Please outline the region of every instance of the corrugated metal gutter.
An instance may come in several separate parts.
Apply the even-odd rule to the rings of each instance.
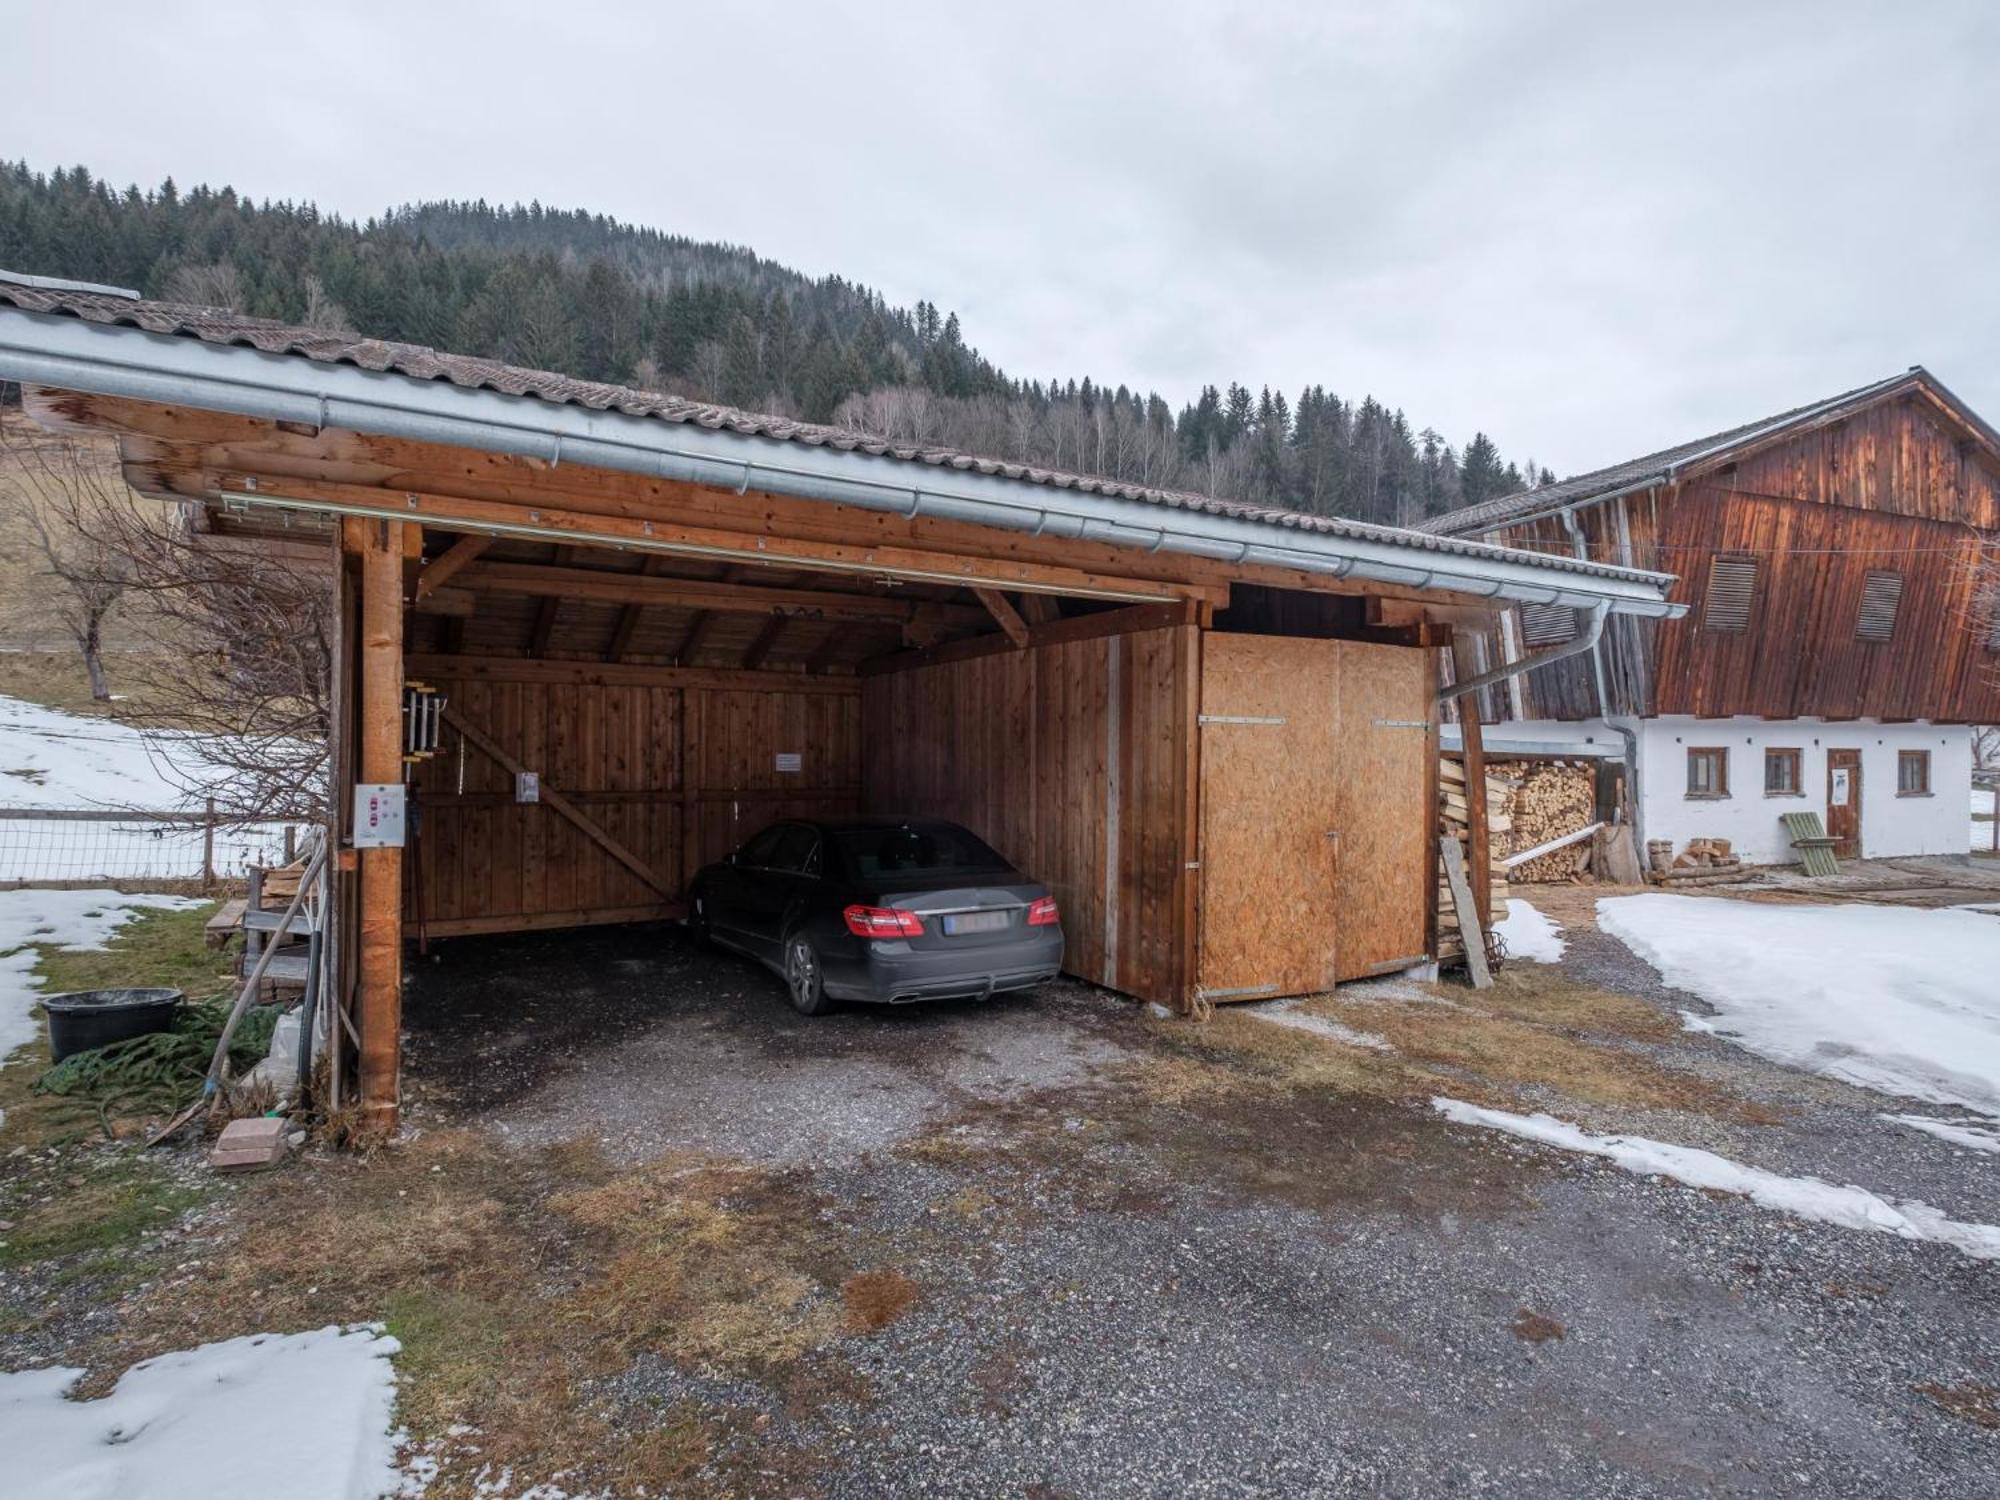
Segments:
[[[752,489],[870,509],[1204,558],[1228,564],[1265,565],[1398,586],[1659,618],[1686,613],[1665,597],[1673,575],[1595,565],[1580,566],[1539,554],[1415,534],[1353,535],[1089,493],[1047,484],[545,401],[263,351],[0,307],[0,379],[151,402],[587,466],[741,491]]]

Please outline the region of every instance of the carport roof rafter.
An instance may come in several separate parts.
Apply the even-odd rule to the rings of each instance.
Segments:
[[[1140,553],[1170,552],[1219,564],[1288,568],[1332,580],[1665,617],[1684,610],[1666,598],[1669,576],[1016,464],[516,367],[414,346],[290,326],[231,313],[0,276],[0,377],[31,385],[239,415],[313,431],[333,428],[717,487],[947,519],[1043,537],[1107,542]]]

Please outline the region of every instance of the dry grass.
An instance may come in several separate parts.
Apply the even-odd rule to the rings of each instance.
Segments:
[[[856,1397],[837,1347],[847,1333],[884,1325],[897,1314],[894,1271],[855,1278],[842,1229],[792,1183],[741,1167],[689,1156],[621,1174],[587,1148],[506,1154],[473,1132],[437,1131],[371,1156],[318,1158],[265,1177],[229,1184],[235,1203],[195,1268],[181,1270],[134,1299],[123,1327],[83,1351],[101,1390],[135,1359],[261,1328],[382,1320],[404,1344],[399,1419],[443,1468],[429,1493],[440,1500],[471,1494],[481,1468],[511,1466],[521,1484],[541,1478],[578,1492],[708,1494],[710,1479],[755,1448],[759,1467],[800,1467],[810,1456],[781,1452],[737,1418],[622,1394],[615,1380],[643,1356],[764,1381],[795,1405]],[[859,1280],[864,1319],[846,1288]]]
[[[1943,1410],[1979,1427],[1991,1430],[2000,1430],[2000,1392],[1989,1386],[1973,1382],[1965,1382],[1949,1385],[1931,1382],[1917,1385],[1913,1388]]]
[[[1353,1045],[1225,1008],[1204,1026],[1169,1020],[1148,1023],[1159,1045],[1155,1055],[1133,1069],[1132,1080],[1155,1102],[1199,1108],[1258,1090],[1297,1094],[1321,1093],[1418,1102],[1440,1093],[1501,1108],[1518,1106],[1524,1089],[1552,1090],[1586,1105],[1698,1111],[1733,1119],[1768,1121],[1769,1112],[1691,1074],[1664,1065],[1642,1051],[1642,1044],[1669,1040],[1679,1033],[1673,1020],[1643,1001],[1581,984],[1544,965],[1525,965],[1505,972],[1487,992],[1434,984],[1402,998],[1391,992],[1342,990],[1305,1001],[1299,1010],[1387,1040],[1388,1052]]]
[[[921,1292],[916,1283],[892,1268],[862,1273],[849,1278],[842,1287],[848,1331],[859,1334],[872,1333],[888,1326],[901,1318],[918,1299]]]

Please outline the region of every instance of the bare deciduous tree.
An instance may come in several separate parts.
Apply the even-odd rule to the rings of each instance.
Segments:
[[[107,702],[111,696],[103,660],[105,622],[132,584],[132,561],[117,539],[135,523],[134,500],[111,453],[105,448],[43,434],[21,423],[0,423],[0,503],[37,552],[37,572],[55,580],[53,612],[81,654],[94,701]]]
[[[183,264],[175,267],[166,278],[162,291],[166,300],[200,306],[233,309],[241,308],[247,300],[241,277],[233,263],[222,262],[211,264]]]
[[[65,436],[27,433],[9,440],[32,446],[32,473],[53,475],[61,482],[44,484],[30,526],[65,563],[64,580],[79,600],[78,621],[101,622],[104,591],[127,604],[129,626],[145,646],[146,692],[124,717],[150,733],[158,769],[192,801],[212,799],[222,816],[243,820],[320,820],[326,813],[335,573],[330,539],[322,560],[309,538],[268,545],[200,530],[200,506],[144,500],[127,487],[111,451]],[[101,668],[92,666],[93,692],[100,696]],[[96,639],[78,624],[79,644]]]

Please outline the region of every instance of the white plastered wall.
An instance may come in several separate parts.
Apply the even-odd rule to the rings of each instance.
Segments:
[[[1778,817],[1784,812],[1811,811],[1826,819],[1828,749],[1861,751],[1862,853],[1867,858],[1966,853],[1969,841],[1965,805],[1971,770],[1971,734],[1967,727],[1854,721],[1664,718],[1638,721],[1640,816],[1646,839],[1671,839],[1677,851],[1695,837],[1726,837],[1746,863],[1776,864],[1797,862]],[[1490,726],[1489,737],[1619,745],[1618,735],[1602,720],[1534,721]],[[1690,799],[1685,795],[1688,748],[1727,748],[1729,796]],[[1764,750],[1797,748],[1801,753],[1801,795],[1768,797],[1764,792]],[[1930,796],[1898,796],[1898,752],[1905,749],[1930,751]]]

